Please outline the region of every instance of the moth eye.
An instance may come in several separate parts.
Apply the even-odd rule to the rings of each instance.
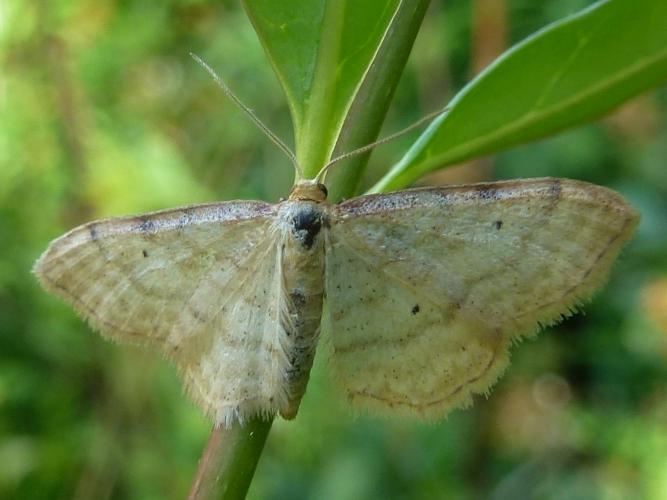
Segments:
[[[324,194],[326,198],[328,195],[328,190],[324,184],[320,183],[318,183],[318,187]]]

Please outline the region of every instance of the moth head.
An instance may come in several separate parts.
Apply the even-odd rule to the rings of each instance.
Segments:
[[[316,180],[302,180],[295,184],[289,196],[289,200],[305,200],[317,202],[323,202],[327,199],[328,191],[325,185]]]

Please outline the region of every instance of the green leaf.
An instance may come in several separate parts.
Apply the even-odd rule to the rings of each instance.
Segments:
[[[409,1],[387,0],[287,0],[279,2],[268,0],[244,0],[244,5],[287,96],[294,124],[297,157],[306,177],[313,178],[334,152],[344,152],[376,137],[427,6],[428,0]]]
[[[369,191],[376,192],[399,189],[409,185],[425,174],[439,168],[530,141],[597,118],[633,96],[662,83],[667,79],[667,2],[663,0],[612,0],[598,3],[592,7],[543,29],[506,52],[470,83],[452,100],[449,111],[434,122],[401,160]]]

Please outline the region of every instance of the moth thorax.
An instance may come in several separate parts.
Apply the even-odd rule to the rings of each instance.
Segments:
[[[310,250],[315,242],[323,227],[327,224],[325,216],[322,212],[321,207],[312,203],[305,202],[299,204],[291,219],[291,229],[294,237],[299,243],[303,250]]]

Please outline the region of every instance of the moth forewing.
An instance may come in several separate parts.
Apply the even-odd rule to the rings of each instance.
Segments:
[[[470,404],[472,394],[487,391],[506,366],[511,342],[561,318],[589,296],[602,283],[622,245],[631,237],[639,217],[619,195],[607,189],[580,182],[554,179],[536,179],[439,188],[429,188],[355,198],[336,207],[326,251],[327,315],[325,319],[332,334],[334,370],[344,386],[349,400],[358,408],[383,413],[415,414],[428,418],[439,418],[453,408]]]
[[[160,351],[175,363],[193,400],[217,423],[227,425],[254,415],[273,415],[280,410],[291,416],[298,406],[297,395],[289,386],[291,379],[289,358],[291,343],[285,340],[285,319],[294,317],[294,307],[285,291],[290,289],[295,259],[288,240],[294,237],[288,227],[287,214],[277,206],[259,202],[240,201],[198,206],[94,222],[78,227],[51,243],[35,265],[34,271],[44,287],[67,301],[96,329],[112,340],[150,346]],[[300,333],[304,327],[300,318],[294,322]]]

